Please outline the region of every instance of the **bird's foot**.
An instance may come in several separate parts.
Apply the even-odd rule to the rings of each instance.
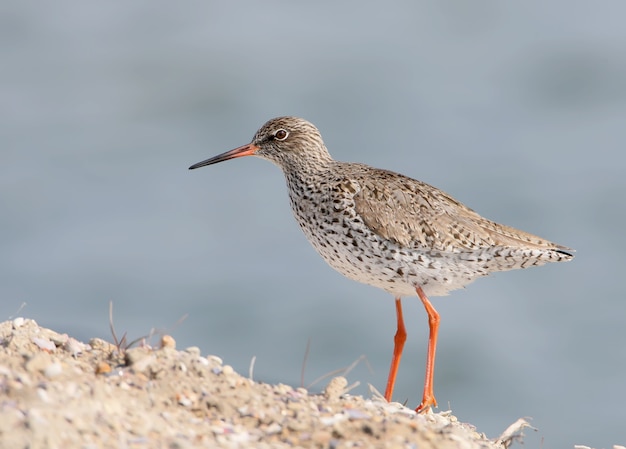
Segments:
[[[432,407],[436,407],[437,403],[435,397],[432,395],[425,395],[423,398],[421,404],[414,410],[418,413],[427,413],[431,408]]]

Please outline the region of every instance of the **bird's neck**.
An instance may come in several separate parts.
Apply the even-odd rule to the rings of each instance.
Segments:
[[[327,159],[307,159],[305,162],[291,165],[286,165],[282,167],[286,180],[288,186],[292,192],[299,191],[303,188],[307,190],[313,188],[326,180],[330,171],[332,171],[332,166],[334,162],[329,154]]]
[[[297,157],[287,158],[280,163],[281,167],[287,179],[293,179],[294,181],[305,180],[318,177],[323,173],[327,172],[334,161],[326,149],[327,148],[323,148],[313,154],[299,155]]]

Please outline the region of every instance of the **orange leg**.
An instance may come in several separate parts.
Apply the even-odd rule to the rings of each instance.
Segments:
[[[394,349],[389,373],[384,397],[389,402],[391,401],[394,389],[395,381],[401,358],[403,349],[406,339],[406,333],[403,318],[401,298],[397,297],[395,300],[397,320],[397,331],[394,337]]]
[[[422,403],[417,407],[416,412],[425,412],[432,406],[438,406],[435,398],[433,389],[434,371],[436,348],[440,318],[438,313],[434,308],[420,286],[416,286],[416,291],[425,308],[428,315],[430,332],[428,344],[426,370]],[[395,358],[395,350],[394,355]]]

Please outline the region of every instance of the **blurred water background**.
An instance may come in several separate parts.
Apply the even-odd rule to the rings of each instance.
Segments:
[[[116,329],[134,339],[156,328],[168,330],[182,347],[196,345],[245,373],[255,355],[254,379],[298,386],[307,342],[311,343],[304,383],[366,357],[347,377],[362,384],[353,392],[367,394],[368,382],[383,391],[396,323],[392,298],[384,292],[341,278],[316,255],[293,221],[281,172],[266,162],[248,157],[189,173],[188,165],[246,143],[265,120],[278,115],[299,115],[318,125],[334,158],[395,170],[438,186],[487,217],[577,249],[574,262],[496,275],[433,302],[442,316],[435,389],[440,406],[494,437],[518,417],[531,416],[538,432],[527,431],[526,447],[565,448],[578,444],[607,448],[626,443],[626,306],[621,279],[624,267],[626,104],[626,3],[618,1],[581,2],[564,0],[515,2],[442,0],[422,2],[161,2],[3,2],[0,6],[0,136],[0,318],[7,319],[18,314],[83,339],[98,336],[109,339],[108,303],[113,300]],[[427,337],[427,318],[418,300],[404,300],[409,336],[394,398],[415,408],[420,399]],[[310,388],[319,392],[325,381]]]

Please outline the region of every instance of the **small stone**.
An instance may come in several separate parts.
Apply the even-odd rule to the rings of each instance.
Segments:
[[[281,395],[286,395],[294,390],[293,389],[290,385],[282,384],[282,383],[275,386],[275,392]]]
[[[345,387],[348,385],[347,378],[340,376],[331,379],[324,391],[324,395],[327,400],[338,400],[342,394],[344,394]]]
[[[99,350],[105,352],[112,352],[116,350],[116,346],[102,339],[98,338],[93,338],[89,341],[89,345],[95,350]]]
[[[161,339],[160,345],[161,349],[167,348],[174,349],[176,348],[176,342],[174,338],[169,335],[163,335]]]
[[[14,319],[12,323],[13,328],[15,329],[19,328],[23,326],[25,322],[25,319],[22,317],[18,317]]]
[[[49,332],[48,334],[48,338],[57,346],[63,346],[67,343],[70,338],[67,334],[61,334],[53,332]]]
[[[143,348],[133,348],[126,351],[125,356],[125,361],[128,366],[135,368],[135,365],[151,355],[149,351]]]
[[[320,418],[320,423],[326,426],[333,426],[337,425],[337,424],[347,420],[348,418],[347,416],[341,413],[336,413],[331,416],[324,416]]]
[[[279,424],[275,422],[274,422],[271,424],[265,429],[265,433],[269,435],[280,433],[282,430],[282,426]]]
[[[111,367],[108,363],[104,362],[99,362],[96,367],[95,373],[98,374],[106,374],[110,373],[112,369]]]
[[[287,427],[290,431],[297,432],[303,432],[309,429],[309,422],[308,424],[305,420],[301,421],[296,419],[292,419],[287,423]]]
[[[188,391],[184,391],[176,394],[176,399],[178,404],[183,406],[186,407],[191,407],[197,398],[197,394],[196,396],[193,392]]]
[[[62,364],[57,361],[55,361],[47,366],[44,370],[43,373],[47,378],[52,378],[57,376],[61,374],[63,370]]]
[[[50,403],[52,402],[50,396],[47,391],[43,388],[37,388],[37,395],[42,402],[46,403]]]
[[[152,366],[157,360],[155,355],[152,354],[142,358],[136,362],[132,364],[133,370],[137,372],[146,373]]]
[[[33,337],[32,341],[36,345],[41,349],[47,351],[52,352],[56,350],[56,345],[50,340],[46,338],[37,337]]]
[[[187,348],[183,351],[193,356],[199,356],[201,355],[201,351],[199,347],[195,346],[192,346]]]
[[[223,361],[220,357],[213,355],[208,355],[206,358],[208,361],[214,364],[221,365],[219,366],[223,365]]]
[[[226,376],[232,375],[234,373],[234,369],[229,365],[224,365],[222,369],[222,374],[224,374]]]
[[[63,346],[66,351],[67,351],[74,357],[84,352],[88,349],[88,346],[81,342],[76,339],[69,337]]]
[[[67,382],[64,389],[64,393],[67,398],[73,398],[77,397],[80,393],[80,389],[78,384],[75,382]]]
[[[300,394],[304,397],[306,397],[308,394],[308,392],[306,388],[302,387],[298,387],[296,390],[296,392]]]
[[[344,413],[352,420],[364,419],[368,419],[372,417],[371,416],[365,412],[359,409],[355,409],[349,408],[344,410]]]
[[[44,434],[49,431],[49,421],[45,417],[45,413],[38,409],[31,408],[27,413],[25,423],[28,429],[35,434]]]

